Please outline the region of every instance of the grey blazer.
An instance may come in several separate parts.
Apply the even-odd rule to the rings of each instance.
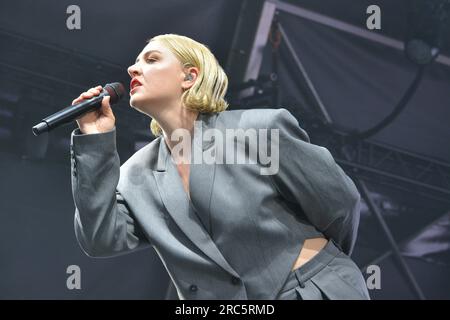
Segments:
[[[256,129],[279,129],[279,171],[271,175],[261,175],[260,170],[264,165],[260,162],[234,165],[230,164],[191,163],[189,179],[191,202],[187,196],[167,145],[162,137],[157,138],[138,151],[121,166],[116,147],[116,129],[100,134],[83,134],[77,129],[72,132],[71,141],[72,190],[75,206],[75,231],[79,244],[86,254],[93,257],[108,257],[151,246],[156,250],[174,284],[180,299],[275,299],[291,270],[305,239],[323,235],[334,240],[345,254],[350,255],[355,243],[359,221],[359,208],[360,196],[352,181],[335,162],[328,149],[310,143],[308,136],[290,112],[285,109],[228,110],[220,113],[200,113],[198,119],[203,132],[212,127],[225,133],[227,128]],[[216,140],[205,141],[195,132],[193,139],[193,150],[213,154]]]

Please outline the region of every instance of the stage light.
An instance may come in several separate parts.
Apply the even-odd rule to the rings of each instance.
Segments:
[[[449,38],[450,32],[450,0],[412,0],[408,20],[408,32],[405,43],[405,52],[407,57],[416,64],[423,65],[431,63],[440,53],[440,49],[444,47]]]

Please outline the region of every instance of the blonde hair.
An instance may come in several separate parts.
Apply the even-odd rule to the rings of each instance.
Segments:
[[[199,69],[198,77],[193,85],[183,93],[181,98],[184,106],[189,109],[201,112],[221,112],[228,108],[228,104],[224,99],[228,86],[228,78],[224,71],[208,47],[188,37],[175,34],[163,34],[151,38],[146,42],[158,41],[173,53],[185,68],[191,67],[195,67]],[[154,136],[158,136],[162,134],[162,129],[156,120],[153,118],[150,124],[151,131]]]

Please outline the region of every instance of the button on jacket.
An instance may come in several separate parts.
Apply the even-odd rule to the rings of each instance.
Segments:
[[[189,181],[191,201],[187,196],[169,150],[162,136],[155,139],[137,152],[121,166],[116,147],[116,127],[108,132],[96,134],[81,134],[78,128],[71,134],[72,170],[72,188],[75,205],[75,231],[79,244],[87,255],[95,257],[108,257],[151,246],[156,250],[174,284],[180,299],[275,299],[287,278],[301,249],[305,239],[323,236],[334,241],[344,253],[350,255],[355,243],[359,221],[360,196],[352,181],[335,162],[328,149],[310,143],[308,136],[290,112],[283,109],[230,110],[218,113],[199,113],[194,132],[192,151],[218,157],[217,151],[222,139],[204,139],[198,132],[214,129],[226,135],[226,129],[279,129],[279,169],[273,174],[261,174],[261,168],[268,166],[259,161],[234,164],[213,162],[191,163]],[[237,156],[249,157],[244,148],[237,148]],[[271,142],[269,132],[267,144]]]

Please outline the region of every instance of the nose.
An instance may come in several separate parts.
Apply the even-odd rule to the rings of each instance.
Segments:
[[[138,75],[139,74],[139,70],[136,65],[137,64],[132,64],[134,65],[129,66],[127,70],[129,75],[130,75],[131,79],[132,78]]]

